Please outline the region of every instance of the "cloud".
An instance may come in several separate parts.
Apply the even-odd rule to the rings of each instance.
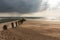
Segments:
[[[15,12],[24,13],[37,12],[39,9],[40,11],[40,8],[42,0],[0,0],[0,12]]]

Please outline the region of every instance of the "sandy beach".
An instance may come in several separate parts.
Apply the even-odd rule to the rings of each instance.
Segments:
[[[58,22],[52,22],[42,21],[38,21],[28,20],[26,21],[21,25],[15,28],[13,28],[3,31],[0,32],[0,40],[60,40],[60,23]]]

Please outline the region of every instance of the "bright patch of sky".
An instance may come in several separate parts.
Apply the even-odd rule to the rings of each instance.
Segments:
[[[56,8],[60,8],[60,0],[48,0],[49,8],[52,9],[52,8],[55,9]]]

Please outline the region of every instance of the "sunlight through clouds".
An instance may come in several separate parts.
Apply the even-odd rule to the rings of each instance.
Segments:
[[[59,2],[60,4],[60,0],[48,0],[49,8],[56,8],[58,4]]]

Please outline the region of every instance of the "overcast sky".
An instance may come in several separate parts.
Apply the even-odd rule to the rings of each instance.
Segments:
[[[16,12],[23,13],[36,12],[41,9],[40,8],[40,7],[42,0],[0,0],[0,12]]]
[[[58,7],[60,4],[60,0],[0,0],[0,12],[15,12],[24,13],[35,12],[43,10],[43,11],[47,9],[48,8],[52,9],[55,8],[60,8]]]
[[[38,16],[39,17],[39,16],[49,16],[49,15],[52,15],[53,16],[53,15],[57,15],[57,16],[59,15],[60,16],[59,13],[60,13],[60,11],[55,9],[59,9],[60,8],[60,0],[0,0],[0,12],[4,12],[4,13],[0,13],[0,16],[20,16],[21,14],[24,14],[22,16]],[[54,9],[54,10],[56,10],[56,11],[50,11],[50,12],[49,11],[46,11],[48,9],[48,10],[52,9],[52,10]],[[53,12],[55,12],[53,13]],[[42,11],[42,12],[41,12]],[[53,13],[53,14],[52,13]],[[55,14],[54,14],[55,13]]]

